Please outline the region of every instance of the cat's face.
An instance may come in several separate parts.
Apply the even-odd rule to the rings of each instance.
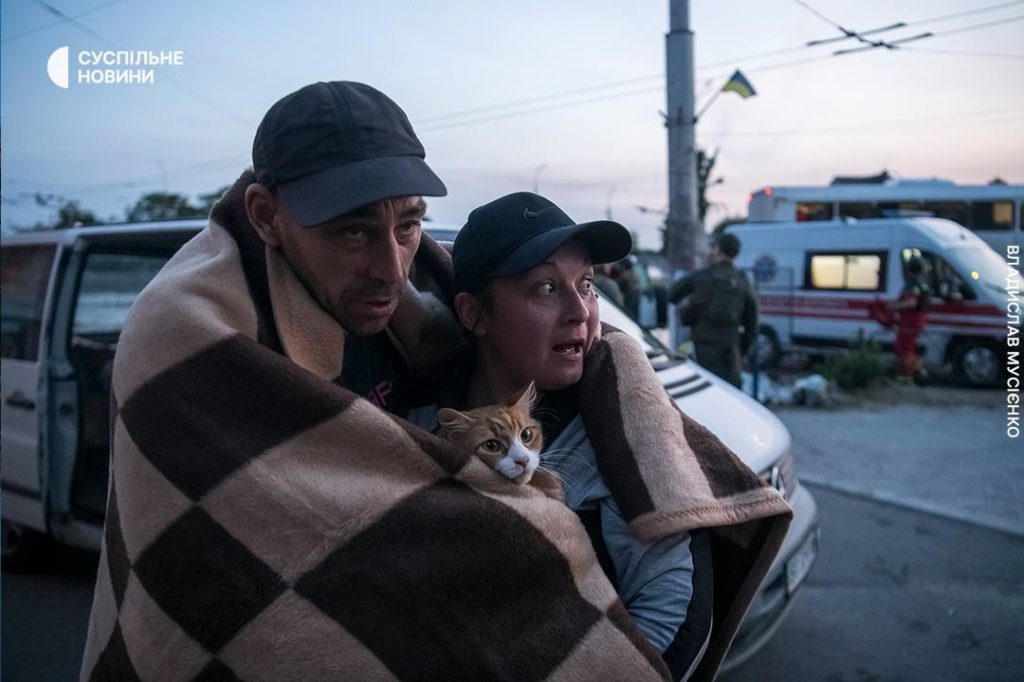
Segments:
[[[462,412],[443,407],[438,413],[443,435],[456,444],[471,451],[495,470],[518,483],[528,483],[539,465],[539,454],[543,446],[543,440],[540,424],[530,416],[530,407],[536,395],[533,385],[502,404],[482,407]]]

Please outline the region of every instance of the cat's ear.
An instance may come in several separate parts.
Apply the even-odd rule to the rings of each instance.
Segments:
[[[468,415],[450,408],[441,408],[438,412],[437,418],[440,425],[445,428],[452,429],[467,428],[471,419]]]
[[[537,394],[535,383],[531,382],[526,387],[516,394],[508,401],[508,405],[513,406],[520,406],[530,411],[536,402]]]

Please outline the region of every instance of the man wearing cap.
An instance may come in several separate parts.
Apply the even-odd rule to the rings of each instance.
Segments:
[[[319,304],[349,333],[341,384],[378,405],[401,416],[413,405],[415,392],[405,362],[384,333],[405,288],[412,260],[420,245],[420,224],[426,208],[422,196],[445,196],[446,187],[424,162],[424,151],[403,111],[383,94],[364,84],[335,82],[312,84],[278,101],[267,113],[256,134],[253,149],[255,181],[245,189],[245,210],[254,229],[266,246],[277,250]]]
[[[683,322],[692,327],[697,363],[737,387],[741,385],[742,362],[757,335],[757,306],[747,277],[732,264],[740,249],[740,240],[734,235],[726,232],[713,241],[708,256],[708,266],[682,278],[673,285],[669,293],[669,300],[676,305],[691,296],[684,309]]]
[[[424,152],[402,110],[385,95],[361,83],[333,82],[306,86],[272,106],[256,133],[252,165],[212,209],[209,225],[180,249],[136,299],[121,332],[113,368],[110,478],[106,522],[80,679],[190,680],[195,679],[541,679],[555,675],[589,680],[605,671],[614,679],[659,680],[665,667],[618,610],[614,587],[602,580],[575,581],[575,576],[598,576],[599,567],[574,514],[560,503],[504,479],[466,452],[396,417],[421,401],[420,387],[436,390],[463,337],[452,315],[452,269],[449,254],[420,232],[424,196],[444,195],[445,187],[424,162]]]

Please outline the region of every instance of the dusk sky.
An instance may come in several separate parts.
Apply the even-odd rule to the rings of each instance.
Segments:
[[[532,188],[534,183],[578,221],[602,217],[607,211],[641,235],[641,246],[658,247],[659,214],[638,211],[637,205],[660,211],[667,206],[664,58],[669,4],[666,0],[635,3],[606,0],[488,3],[452,0],[435,2],[268,2],[5,0],[2,6],[0,121],[2,125],[2,222],[5,229],[53,219],[55,209],[36,206],[36,192],[75,200],[104,218],[118,216],[144,192],[166,190],[194,196],[228,185],[249,162],[253,134],[265,110],[283,95],[316,80],[358,80],[379,88],[405,108],[427,150],[427,161],[447,183],[450,197],[430,201],[429,215],[440,222],[461,225],[471,208],[508,192]],[[708,229],[727,215],[745,215],[747,193],[766,184],[827,184],[834,175],[871,175],[885,169],[901,178],[940,177],[963,183],[1024,182],[1024,2],[945,0],[840,1],[836,0],[694,0],[690,6],[695,39],[697,106],[701,106],[739,67],[759,93],[746,101],[729,92],[718,98],[698,125],[698,144],[719,153]],[[47,59],[61,46],[70,46],[72,73],[80,50],[175,50],[183,52],[183,65],[159,67],[153,84],[84,85],[57,88],[47,77]],[[930,31],[935,35],[900,48],[830,56],[853,40],[807,48],[806,42],[841,35],[827,19],[859,32],[906,21],[906,28],[876,35],[889,41]]]

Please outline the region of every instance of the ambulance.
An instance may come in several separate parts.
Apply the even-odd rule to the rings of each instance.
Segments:
[[[758,291],[760,318],[755,354],[760,367],[770,366],[784,351],[799,350],[821,353],[850,346],[859,339],[878,342],[883,348],[892,348],[896,330],[883,326],[876,311],[881,303],[897,301],[906,281],[906,264],[912,256],[921,259],[933,295],[927,309],[927,326],[918,338],[918,353],[932,371],[953,371],[970,384],[987,385],[998,382],[1003,372],[1007,333],[1006,278],[1019,276],[1004,258],[974,233],[951,220],[929,217],[908,217],[824,222],[795,221],[735,224],[726,230],[740,238],[742,246],[735,264],[749,273]],[[1016,263],[1015,246],[1007,246],[1007,256]]]

